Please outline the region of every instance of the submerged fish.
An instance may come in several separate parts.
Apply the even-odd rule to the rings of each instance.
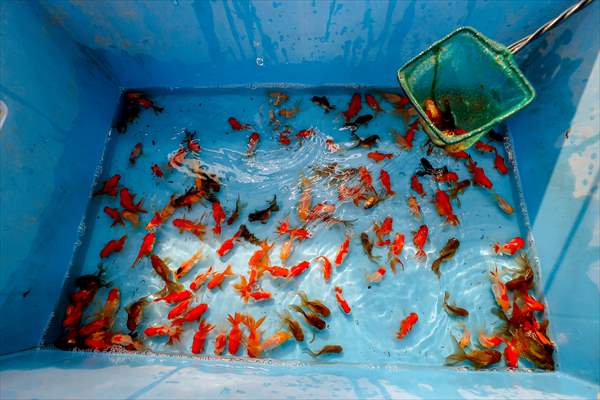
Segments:
[[[251,222],[259,221],[262,223],[266,223],[270,216],[272,212],[275,212],[279,210],[279,205],[278,207],[276,195],[275,194],[273,198],[269,203],[268,207],[262,210],[258,210],[254,212],[249,214],[248,219]]]
[[[453,340],[457,348],[456,352],[446,357],[446,365],[453,365],[466,360],[470,361],[476,369],[487,367],[500,361],[502,355],[499,351],[491,349],[478,349],[467,353],[458,344],[453,337]]]
[[[289,305],[291,309],[301,314],[304,318],[307,324],[319,330],[323,330],[326,326],[326,322],[316,315],[305,311],[299,306],[294,304],[295,305]]]
[[[372,241],[371,241],[367,232],[362,232],[360,235],[361,243],[364,251],[367,255],[369,259],[373,262],[377,263],[380,258],[380,256],[374,256],[372,253],[373,247],[374,245]]]
[[[380,139],[381,138],[377,135],[371,135],[363,139],[354,133],[351,133],[351,137],[355,142],[356,143],[349,148],[353,149],[351,148],[361,147],[369,149],[377,144],[377,143]]]
[[[470,314],[469,313],[466,309],[453,305],[449,305],[448,302],[450,294],[446,291],[444,295],[444,300],[443,305],[446,311],[451,314],[462,317],[466,317]]]
[[[298,291],[298,296],[300,297],[302,305],[303,306],[318,314],[322,315],[324,317],[328,317],[331,312],[329,308],[319,300],[309,300],[306,294],[302,291]]]
[[[324,354],[338,354],[343,352],[343,347],[339,345],[324,345],[319,351],[315,352],[312,351],[308,348],[304,349],[304,351],[313,357],[317,357]]]
[[[444,246],[440,251],[437,259],[433,261],[431,268],[434,273],[439,277],[441,276],[440,269],[441,264],[446,261],[452,258],[455,254],[460,245],[460,241],[455,238],[450,238]]]
[[[312,96],[311,101],[321,107],[325,110],[325,113],[329,113],[328,112],[335,109],[336,107],[331,105],[328,100],[327,97],[323,96]]]

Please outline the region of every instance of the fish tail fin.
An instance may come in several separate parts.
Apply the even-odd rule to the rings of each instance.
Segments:
[[[304,352],[311,356],[311,357],[316,358],[317,356],[317,354],[313,352],[313,351],[308,348],[304,348],[303,351]]]
[[[224,276],[234,276],[235,274],[232,269],[231,264],[229,264],[226,268],[223,273]]]
[[[496,253],[494,254],[499,254],[501,249],[501,245],[497,242],[493,245],[493,251]]]
[[[350,135],[352,139],[353,140],[359,142],[360,142],[361,139],[356,133],[352,132],[351,131]]]
[[[463,361],[466,359],[466,354],[464,350],[460,346],[457,341],[453,336],[452,339],[456,349],[456,352],[446,357],[446,365],[453,365]]]
[[[167,345],[171,345],[179,341],[183,328],[180,326],[174,326],[173,328],[173,332],[169,333],[169,338],[167,342]]]
[[[417,253],[416,254],[417,257],[425,257],[426,255],[426,253],[422,250],[424,249],[418,249]]]
[[[300,298],[303,305],[306,305],[308,302],[309,301],[307,296],[306,293],[300,290],[299,289],[298,293],[297,293]]]
[[[431,269],[436,275],[438,278],[438,280],[441,276],[440,269],[441,262],[442,260],[440,259],[436,259],[432,264]]]

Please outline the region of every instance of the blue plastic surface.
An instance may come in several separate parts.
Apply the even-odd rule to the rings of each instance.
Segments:
[[[118,87],[150,87],[251,85],[257,82],[395,86],[395,70],[417,52],[456,27],[469,24],[496,41],[507,44],[536,28],[572,2],[393,2],[296,1],[292,2],[174,2],[27,2],[7,1],[0,3],[1,31],[0,97],[9,106],[9,115],[0,135],[0,204],[0,353],[15,352],[38,345],[58,297],[104,141],[117,99]],[[465,372],[447,369],[422,369],[378,370],[340,365],[322,367],[276,366],[179,360],[159,357],[94,355],[48,351],[31,351],[4,357],[0,362],[0,397],[90,397],[250,397],[249,392],[270,397],[422,397],[556,398],[560,395],[593,398],[599,389],[600,283],[600,245],[598,175],[599,166],[598,97],[599,6],[596,2],[518,57],[519,64],[538,92],[537,101],[509,122],[531,224],[542,267],[542,280],[549,307],[552,336],[559,342],[558,373],[544,374]]]

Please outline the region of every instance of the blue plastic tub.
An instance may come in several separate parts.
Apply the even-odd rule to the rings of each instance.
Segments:
[[[162,356],[69,352],[44,347],[47,328],[59,299],[65,278],[76,266],[71,265],[94,178],[104,155],[106,139],[122,91],[129,88],[250,88],[280,85],[366,87],[396,87],[396,69],[434,41],[461,26],[471,26],[499,43],[511,43],[566,8],[571,2],[543,1],[521,3],[510,1],[489,2],[235,1],[70,2],[45,1],[7,1],[0,3],[0,99],[9,111],[0,132],[0,398],[552,398],[596,398],[600,388],[600,206],[598,190],[600,69],[598,65],[600,5],[596,2],[518,55],[517,61],[537,91],[537,98],[528,108],[511,118],[507,125],[518,173],[522,199],[541,270],[541,285],[547,303],[551,336],[557,344],[556,372],[475,371],[458,368],[325,362],[313,364],[268,360],[213,360]]]

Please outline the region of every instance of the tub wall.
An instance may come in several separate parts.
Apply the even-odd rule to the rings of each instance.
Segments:
[[[118,97],[118,89],[115,80],[81,48],[71,40],[62,28],[52,22],[38,5],[23,1],[0,2],[1,72],[0,99],[7,104],[9,111],[5,124],[0,133],[0,194],[2,201],[0,216],[0,338],[0,354],[16,351],[38,345],[44,328],[55,305],[72,253],[80,221],[87,203],[87,198]]]

